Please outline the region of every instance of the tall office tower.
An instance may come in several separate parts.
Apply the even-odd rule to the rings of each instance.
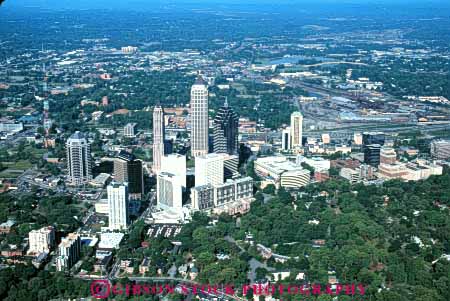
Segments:
[[[291,122],[290,126],[291,132],[291,144],[292,148],[299,147],[303,146],[302,145],[303,131],[302,132],[303,124],[303,115],[299,112],[293,112],[291,115]]]
[[[357,145],[362,145],[363,143],[363,137],[361,133],[354,133],[353,140],[354,144]]]
[[[364,132],[362,136],[363,147],[362,148],[364,155],[364,163],[377,167],[380,163],[380,158],[381,148],[385,143],[385,134],[381,132]]]
[[[291,131],[290,127],[286,127],[288,128],[282,130],[282,150],[286,151],[291,149]]]
[[[178,177],[182,187],[186,189],[186,179],[187,175],[186,156],[178,154],[172,154],[162,157],[161,172],[166,172],[172,174],[173,174]]]
[[[385,134],[382,132],[364,132],[362,136],[362,140],[364,147],[365,145],[378,144],[382,146],[383,146],[385,142]]]
[[[224,106],[220,108],[216,115],[214,120],[213,131],[213,152],[218,153],[226,153],[230,155],[237,154],[238,150],[238,127],[239,119],[237,114],[228,106],[228,102],[225,100]]]
[[[380,163],[383,164],[395,164],[397,160],[397,155],[395,149],[394,149],[390,147],[385,147],[385,146],[381,148],[380,155]]]
[[[208,132],[209,128],[208,111],[208,89],[206,84],[203,79],[199,76],[195,82],[191,89],[191,101],[190,105],[191,115],[191,154],[195,157],[208,154]]]
[[[380,163],[380,159],[381,145],[379,144],[372,144],[364,146],[364,163],[377,167]]]
[[[164,155],[164,139],[165,135],[164,118],[164,114],[163,110],[161,106],[157,105],[154,109],[153,114],[153,172],[158,173],[161,167],[161,160]]]
[[[80,257],[81,249],[81,241],[79,235],[75,233],[70,233],[67,237],[63,238],[61,242],[58,247],[58,253],[59,255],[56,260],[57,270],[60,271],[67,270],[73,267]]]
[[[130,199],[141,199],[143,195],[144,191],[143,168],[141,159],[140,161],[133,155],[125,151],[121,151],[118,156],[114,160],[114,180],[119,183],[128,183],[128,191]]]
[[[109,211],[109,228],[112,230],[126,230],[129,225],[129,221],[128,206],[129,202],[128,187],[128,183],[122,183],[112,182],[107,188]]]
[[[67,140],[66,145],[67,158],[68,178],[72,185],[81,185],[86,183],[92,180],[91,161],[91,156],[90,145],[82,132],[77,131]]]
[[[431,142],[430,147],[430,152],[433,158],[435,158],[441,160],[445,160],[450,158],[450,140],[435,140]]]
[[[223,184],[224,180],[224,162],[225,154],[220,154],[212,153],[206,155],[195,157],[195,186],[201,186],[209,184],[216,185]]]
[[[171,173],[165,172],[160,172],[157,177],[157,201],[158,207],[164,209],[168,208],[177,209],[182,209],[182,187],[180,179],[177,175]]]
[[[28,253],[44,253],[42,252],[50,253],[51,248],[55,245],[55,229],[51,226],[47,226],[49,227],[44,227],[38,230],[33,230],[29,232],[29,249]]]

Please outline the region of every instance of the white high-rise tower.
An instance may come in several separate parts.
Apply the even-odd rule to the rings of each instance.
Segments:
[[[185,155],[175,154],[170,154],[168,155],[163,157],[162,160],[161,168],[161,172],[164,172],[172,174],[178,177],[181,184],[183,188],[186,188],[186,179],[187,175],[186,170],[187,170],[186,163],[186,157]]]
[[[66,237],[62,239],[58,247],[58,251],[59,255],[56,259],[56,266],[58,271],[62,271],[67,270],[73,267],[78,261],[80,257],[81,249],[81,241],[80,236],[76,233],[69,233]]]
[[[303,146],[302,145],[302,135],[303,119],[303,115],[299,112],[293,112],[291,115],[291,123],[290,127],[291,133],[291,144],[292,148],[299,147]]]
[[[157,175],[157,197],[158,207],[163,209],[167,208],[176,209],[182,209],[182,185],[180,177],[171,173],[166,172],[162,172]]]
[[[52,226],[48,226],[42,228],[38,230],[33,230],[29,232],[29,249],[28,253],[41,253],[43,252],[50,253],[51,248],[55,245],[55,230]]]
[[[67,162],[68,176],[69,182],[73,185],[81,185],[86,183],[92,180],[91,162],[91,158],[90,145],[85,137],[81,132],[77,131],[67,140],[66,144]]]
[[[129,222],[128,208],[129,200],[128,187],[128,183],[122,183],[112,182],[107,188],[108,201],[109,209],[109,228],[112,230],[125,230],[128,228]]]
[[[199,156],[195,158],[195,186],[200,186],[209,184],[214,185],[220,185],[224,183],[224,160],[226,156],[225,154],[220,154],[212,153],[203,156]]]
[[[165,133],[164,124],[164,114],[163,110],[161,106],[157,105],[154,109],[153,114],[153,172],[158,173],[161,168],[161,161],[164,154],[164,138]]]
[[[191,154],[195,157],[208,154],[208,131],[209,127],[208,112],[208,89],[206,84],[203,79],[199,76],[194,84],[191,89],[191,101],[190,105],[191,113]]]

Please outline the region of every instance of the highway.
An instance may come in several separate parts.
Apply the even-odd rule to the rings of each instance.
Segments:
[[[415,123],[405,124],[391,124],[388,126],[385,124],[356,124],[352,126],[341,128],[306,131],[304,133],[311,137],[315,136],[319,137],[321,133],[329,133],[332,138],[346,138],[344,137],[353,138],[353,132],[376,131],[381,131],[387,133],[405,133],[417,131],[426,134],[429,132],[446,130],[450,132],[450,122],[447,124],[440,124],[424,125]]]

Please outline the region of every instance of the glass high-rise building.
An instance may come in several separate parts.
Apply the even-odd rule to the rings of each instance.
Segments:
[[[362,140],[364,147],[365,145],[378,144],[382,146],[383,146],[385,142],[385,134],[382,132],[364,132],[362,136]]]
[[[124,151],[121,151],[118,156],[114,160],[114,180],[119,183],[128,183],[128,191],[131,199],[141,199],[143,195],[144,191],[143,172],[143,168],[142,161],[137,159],[134,155]]]
[[[385,134],[382,132],[364,132],[362,136],[363,147],[364,159],[364,163],[377,167],[380,163],[380,157],[381,149],[385,142]]]
[[[216,115],[214,120],[213,137],[213,151],[216,153],[226,153],[230,155],[237,154],[238,150],[238,125],[239,119],[237,114],[229,107],[227,102],[225,102],[224,106],[220,108]]]
[[[288,127],[282,131],[282,150],[286,151],[291,149],[291,131],[290,127]]]
[[[365,145],[363,150],[364,154],[364,163],[377,167],[380,163],[380,155],[382,146],[379,144],[372,144],[368,145]]]

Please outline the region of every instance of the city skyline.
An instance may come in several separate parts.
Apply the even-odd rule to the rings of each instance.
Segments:
[[[267,0],[79,1],[5,0],[0,10],[0,300],[131,299],[138,295],[145,299],[171,300],[272,301],[306,299],[429,301],[450,301],[450,214],[450,9],[448,1],[395,1]],[[164,289],[154,295],[155,282]]]

